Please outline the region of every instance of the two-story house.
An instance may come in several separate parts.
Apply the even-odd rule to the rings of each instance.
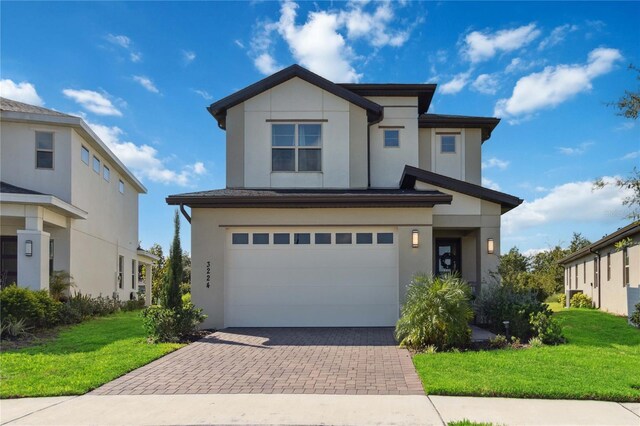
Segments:
[[[415,273],[458,273],[479,292],[480,285],[496,267],[500,250],[500,216],[522,203],[519,198],[481,187],[481,148],[500,120],[491,118],[427,114],[436,86],[432,84],[335,84],[295,64],[210,105],[208,110],[226,133],[226,189],[168,196],[167,203],[179,206],[191,223],[192,253],[192,300],[208,314],[206,327],[253,326],[392,326],[397,321],[408,283]],[[191,207],[190,217],[184,206]]]
[[[150,269],[154,256],[138,248],[138,196],[147,190],[81,118],[0,97],[0,184],[0,275],[3,283],[13,283],[34,289],[48,289],[51,271],[63,270],[69,272],[75,280],[77,291],[94,296],[117,296],[124,301],[136,296],[138,289],[138,273],[140,264],[146,264]],[[151,276],[147,273],[147,286]]]

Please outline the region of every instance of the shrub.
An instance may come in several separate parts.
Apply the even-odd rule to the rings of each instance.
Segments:
[[[80,292],[75,295],[70,297],[65,303],[66,305],[61,314],[66,316],[61,317],[61,321],[67,324],[71,324],[79,322],[84,319],[96,316],[102,316],[114,313],[121,309],[121,304],[117,298],[102,297],[92,298],[88,295],[84,295]],[[80,321],[76,320],[80,317]]]
[[[530,315],[530,322],[534,336],[539,338],[544,344],[555,345],[566,342],[565,341],[560,324],[547,312],[538,312],[538,313]]]
[[[550,312],[547,305],[537,300],[537,293],[529,290],[518,290],[508,286],[493,285],[483,289],[474,302],[474,307],[477,322],[495,333],[506,333],[504,321],[509,321],[509,334],[526,341],[533,335],[529,321],[530,315],[540,312]]]
[[[576,293],[571,297],[570,302],[570,306],[576,308],[594,308],[592,300],[590,297],[583,293]]]
[[[69,292],[72,287],[75,287],[75,282],[74,284],[73,278],[68,272],[61,270],[55,271],[51,274],[49,282],[49,292],[52,298],[59,301],[63,301],[69,296]]]
[[[544,346],[544,344],[541,338],[539,337],[533,337],[529,340],[528,344],[533,348],[538,348]]]
[[[473,316],[470,301],[470,289],[469,285],[457,277],[451,276],[436,277],[425,275],[416,275],[408,287],[406,301],[402,309],[401,318],[397,321],[395,333],[400,345],[416,349],[421,349],[433,344],[438,350],[467,345],[470,341],[471,330],[468,323]]]
[[[182,301],[183,305],[189,303],[191,303],[191,293],[187,293],[182,295]]]
[[[68,325],[80,323],[84,318],[81,312],[68,301],[61,304],[59,312],[59,323]]]
[[[132,311],[142,309],[145,307],[145,302],[144,298],[140,297],[136,298],[138,299],[130,300],[121,303],[121,309],[124,311]]]
[[[564,308],[566,307],[566,294],[562,293],[564,294],[559,295],[558,299],[558,303]]]
[[[14,321],[24,320],[25,327],[51,327],[56,325],[59,321],[58,312],[60,308],[60,302],[53,300],[45,290],[36,291],[25,288],[14,286],[10,286],[0,291],[0,317],[3,323],[6,321]]]
[[[5,338],[15,339],[28,334],[28,330],[32,328],[27,326],[24,318],[17,320],[11,317],[9,317],[0,327],[0,337]]]
[[[142,313],[143,321],[143,326],[150,341],[155,342],[177,342],[186,338],[193,334],[197,329],[198,325],[203,322],[206,317],[202,312],[202,309],[197,309],[192,303],[188,303],[177,309],[169,309],[161,306],[155,305],[147,307]]]
[[[635,304],[635,310],[632,314],[630,318],[631,323],[635,325],[636,327],[640,327],[640,303]]]
[[[508,346],[508,342],[507,337],[501,334],[498,334],[493,338],[489,340],[489,347],[495,349],[500,349],[504,348]]]

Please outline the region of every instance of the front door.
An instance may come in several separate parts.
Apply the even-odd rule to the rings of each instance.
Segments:
[[[437,238],[435,241],[435,275],[452,274],[461,274],[461,240],[458,238]]]
[[[17,281],[17,236],[2,236],[0,239],[0,285],[4,288],[7,284],[16,283]]]

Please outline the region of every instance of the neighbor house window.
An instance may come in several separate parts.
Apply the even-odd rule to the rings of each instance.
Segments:
[[[125,186],[124,187],[124,182],[121,180],[119,180],[118,188],[120,193],[124,194]]]
[[[93,169],[96,173],[100,174],[101,165],[101,161],[95,156],[93,158]]]
[[[136,287],[137,271],[137,263],[135,259],[132,259],[131,281],[132,289],[135,289]]]
[[[118,259],[118,286],[121,290],[123,288],[123,284],[124,266],[124,256],[120,255]]]
[[[569,290],[571,287],[571,267],[569,267],[567,271],[568,271],[568,280]]]
[[[609,252],[607,255],[607,281],[610,281],[611,277],[611,255]]]
[[[110,181],[110,169],[105,165],[103,168],[103,177],[106,182]]]
[[[599,267],[598,259],[596,256],[593,261],[594,263],[594,287],[597,287],[599,284],[598,280],[599,270],[598,271]]]
[[[321,171],[321,160],[322,128],[321,124],[272,124],[272,172],[288,171],[293,172],[297,171],[300,172],[311,171],[316,172]]]
[[[626,286],[630,284],[630,266],[628,249],[624,247],[623,252],[623,286]]]
[[[576,288],[578,288],[578,266],[576,263],[575,268],[575,278]]]
[[[392,130],[384,130],[384,146],[385,148],[392,147],[399,147],[399,130],[395,129],[390,129]]]
[[[36,142],[36,167],[40,169],[53,169],[54,162],[53,158],[54,154],[54,137],[52,132],[35,132]]]
[[[441,154],[442,153],[455,153],[456,151],[456,135],[440,135]]]
[[[586,261],[583,261],[583,283],[586,283]]]
[[[89,165],[90,153],[88,149],[86,147],[82,146],[81,147],[81,158],[84,163],[88,165]]]

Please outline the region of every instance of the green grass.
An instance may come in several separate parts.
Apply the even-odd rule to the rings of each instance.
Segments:
[[[562,325],[569,343],[558,346],[546,346],[539,348],[453,353],[419,354],[414,357],[414,363],[427,394],[444,395],[491,396],[514,397],[586,399],[621,401],[640,401],[640,330],[628,325],[626,319],[595,310],[571,308],[554,314]]]
[[[85,393],[132,370],[148,363],[182,346],[181,344],[147,344],[145,337],[139,312],[121,312],[116,314],[91,320],[65,329],[53,340],[39,345],[17,350],[12,350],[0,353],[0,398],[68,395],[77,395]]]

